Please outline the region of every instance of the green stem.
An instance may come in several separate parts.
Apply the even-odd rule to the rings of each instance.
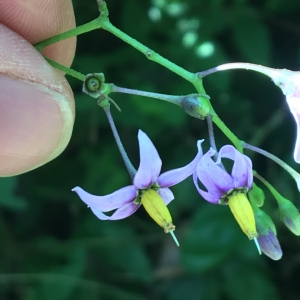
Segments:
[[[101,21],[102,17],[100,14],[100,16],[92,21],[80,26],[52,37],[42,41],[34,45],[36,49],[41,53],[42,49],[50,45],[69,38],[97,29],[101,28]]]
[[[136,170],[133,166],[126,152],[122,143],[116,127],[112,116],[110,110],[110,105],[105,105],[107,106],[103,107],[110,125],[112,131],[120,153],[127,169],[130,176],[133,181],[133,179],[137,171]]]
[[[148,59],[157,63],[161,65],[183,78],[192,83],[194,83],[197,78],[196,74],[190,72],[175,64],[149,48],[120,30],[110,23],[109,18],[101,20],[101,28],[111,33],[117,37],[133,47],[137,50],[145,55]]]
[[[225,124],[219,117],[213,109],[211,106],[211,110],[212,120],[219,128],[228,139],[232,142],[235,147],[239,152],[243,153],[243,143]]]
[[[243,148],[248,149],[263,155],[272,160],[282,167],[283,169],[289,173],[296,182],[299,192],[300,190],[300,174],[297,172],[291,167],[283,161],[274,155],[264,150],[244,142],[243,144]]]
[[[58,69],[75,78],[80,80],[84,82],[85,80],[85,75],[81,73],[67,67],[58,63],[57,62],[52,60],[47,57],[44,57],[48,62],[51,65],[57,69]]]
[[[266,180],[261,176],[259,174],[255,173],[254,176],[260,180],[269,190],[273,195],[276,200],[277,200],[277,199],[282,197],[280,193]]]

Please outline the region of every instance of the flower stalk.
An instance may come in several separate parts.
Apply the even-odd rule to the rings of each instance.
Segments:
[[[286,163],[280,159],[276,156],[268,152],[267,151],[257,147],[244,142],[243,145],[244,148],[247,149],[251,150],[265,156],[266,157],[272,160],[282,167],[283,169],[289,173],[296,182],[298,190],[300,191],[300,174],[297,172],[291,167]]]

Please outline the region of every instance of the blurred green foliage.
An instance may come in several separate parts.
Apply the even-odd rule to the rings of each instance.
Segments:
[[[170,238],[152,221],[142,208],[130,218],[116,222],[99,221],[71,190],[77,184],[92,193],[104,195],[131,183],[122,162],[104,114],[93,99],[81,93],[81,84],[73,79],[69,79],[75,94],[77,115],[72,140],[62,155],[41,168],[16,177],[1,179],[0,220],[0,300],[96,300],[100,299],[233,300],[299,300],[300,292],[298,281],[300,274],[300,241],[279,222],[278,209],[270,193],[266,191],[265,209],[275,220],[284,255],[280,262],[274,262],[263,256],[258,255],[254,245],[241,231],[226,206],[214,206],[204,201],[197,193],[190,178],[173,189],[176,199],[169,205],[181,245],[178,249]],[[181,66],[191,71],[201,71],[225,62],[244,61],[280,68],[299,69],[300,51],[300,0],[128,0],[124,1],[110,0],[108,4],[112,23],[130,35]],[[240,138],[272,152],[299,170],[292,157],[296,126],[280,91],[264,76],[245,71],[230,71],[210,76],[204,80],[206,91],[210,95],[215,109],[225,122]],[[206,138],[204,148],[209,149],[206,123],[188,117],[177,107],[156,100],[117,94],[112,97],[122,109],[122,114],[112,109],[115,120],[125,147],[135,166],[139,161],[137,134],[139,128],[146,132],[155,144],[163,161],[163,170],[181,166],[190,161],[196,153],[196,140]],[[187,94],[195,92],[187,82],[152,62],[107,32],[98,30],[78,37],[78,46],[73,68],[83,73],[104,72],[107,81],[121,86],[168,94]],[[256,169],[299,208],[299,195],[293,180],[273,162],[247,151],[252,158]],[[78,26],[98,16],[95,0],[73,0]],[[216,142],[219,147],[229,142],[216,128]]]

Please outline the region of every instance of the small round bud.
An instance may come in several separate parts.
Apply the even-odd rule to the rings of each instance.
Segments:
[[[208,95],[191,94],[182,98],[180,102],[180,106],[183,108],[186,113],[193,117],[200,119],[205,119],[209,113],[210,110],[209,97]]]
[[[86,77],[83,86],[83,92],[95,98],[98,98],[104,92],[105,88],[105,78],[103,73],[93,73],[86,75]]]

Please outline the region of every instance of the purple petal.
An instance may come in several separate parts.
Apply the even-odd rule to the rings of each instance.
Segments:
[[[104,214],[99,210],[92,208],[91,209],[94,214],[101,220],[116,220],[123,219],[133,214],[140,206],[140,204],[136,204],[132,202],[130,202],[119,208],[113,213],[110,217]]]
[[[174,199],[174,195],[172,191],[168,188],[161,188],[157,191],[158,193],[162,198],[165,204],[167,205]]]
[[[135,187],[131,185],[120,189],[113,193],[105,196],[96,196],[88,193],[81,188],[77,187],[73,188],[72,191],[76,192],[83,202],[84,202],[91,208],[99,210],[103,212],[111,211],[111,210],[119,208],[135,199],[137,195],[137,191]]]
[[[293,115],[297,125],[297,134],[295,147],[294,152],[294,158],[297,163],[300,163],[300,96],[299,94],[299,98],[291,97],[287,97],[286,100],[289,106],[290,110]]]
[[[211,194],[199,188],[198,183],[198,178],[196,173],[194,173],[193,176],[193,180],[196,188],[201,196],[207,201],[213,204],[218,204],[219,202],[220,197],[215,197]]]
[[[157,182],[160,187],[169,187],[179,183],[180,182],[184,180],[189,176],[195,172],[198,163],[200,159],[203,155],[201,144],[204,140],[201,140],[197,142],[198,152],[196,156],[193,161],[184,167],[183,167],[168,171],[160,175]]]
[[[282,256],[282,251],[278,240],[275,234],[271,231],[270,232],[269,230],[268,235],[260,235],[257,239],[263,253],[269,257],[274,260],[279,260]]]
[[[213,196],[214,199],[219,197],[219,199],[224,195],[230,190],[234,188],[234,184],[233,179],[222,167],[212,160],[211,156],[216,152],[212,149],[203,155],[198,164],[196,169],[197,175],[200,181],[205,187],[209,193]]]
[[[140,155],[140,164],[136,174],[133,181],[134,185],[137,189],[144,189],[151,186],[152,184],[156,182],[161,169],[162,162],[156,149],[151,141],[147,135],[143,131],[139,130],[138,137],[139,141]]]
[[[251,189],[253,180],[252,169],[252,163],[250,159],[245,155],[236,150],[232,145],[226,145],[221,148],[219,154],[218,159],[218,163],[221,158],[227,158],[233,160],[234,162],[232,170],[231,175],[233,179],[234,185],[235,188],[246,187],[246,186],[250,189]]]

